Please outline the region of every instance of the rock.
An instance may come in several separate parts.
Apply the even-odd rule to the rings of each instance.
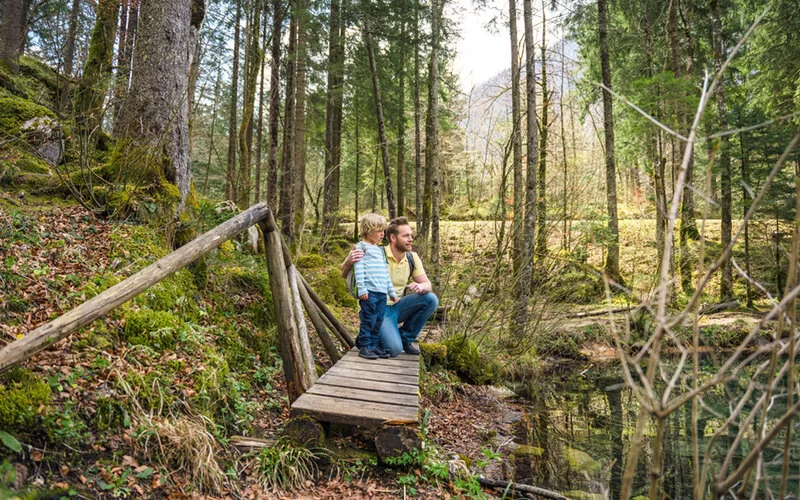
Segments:
[[[506,399],[511,398],[517,396],[514,392],[506,387],[500,386],[491,385],[486,388],[489,393],[499,399]]]
[[[62,128],[56,121],[49,117],[35,117],[23,123],[19,130],[25,135],[27,143],[35,148],[39,156],[51,165],[56,165],[61,161],[64,151],[64,136]]]
[[[281,433],[297,444],[316,446],[321,446],[325,439],[324,431],[320,423],[309,417],[301,417],[292,418],[285,426]]]
[[[379,458],[383,463],[388,458],[394,458],[402,456],[405,453],[409,453],[414,449],[421,449],[423,445],[422,440],[417,430],[413,428],[404,426],[387,426],[379,431],[375,439],[376,448]]]

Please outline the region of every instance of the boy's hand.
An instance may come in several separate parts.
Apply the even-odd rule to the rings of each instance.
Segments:
[[[395,296],[396,297],[391,297],[391,298],[395,303],[399,301],[399,298]]]
[[[359,295],[359,300],[364,300],[362,301],[368,300],[369,296],[368,294],[362,294],[364,295]]]

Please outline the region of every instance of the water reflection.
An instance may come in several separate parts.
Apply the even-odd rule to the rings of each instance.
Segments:
[[[526,399],[527,412],[517,426],[515,440],[519,447],[511,456],[513,480],[562,492],[571,498],[618,498],[625,459],[629,454],[640,403],[625,385],[618,364],[601,365],[572,363],[560,365],[533,380],[517,383],[514,390]],[[652,459],[657,455],[663,465],[661,473],[663,478],[656,493],[657,498],[693,498],[692,406],[688,404],[673,413],[660,430],[664,437],[662,446],[658,446],[656,436],[658,430],[652,421],[646,428],[633,479],[633,496],[649,496]],[[739,377],[705,393],[699,406],[696,425],[701,466],[705,452],[713,463],[707,474],[714,474],[732,446],[738,449],[729,469],[734,471],[751,445],[747,443],[759,429],[759,413],[749,421],[736,422],[712,442],[711,436],[719,429],[752,381],[745,372]],[[750,497],[755,476],[762,478],[754,498],[775,498],[779,492],[784,441],[783,435],[764,450],[765,466],[747,479],[751,482],[740,495]],[[800,464],[796,458],[790,462],[788,491],[796,495],[798,490],[797,472]],[[785,398],[775,397],[766,418],[773,419],[786,410]],[[735,441],[743,423],[752,426],[740,441]],[[713,358],[703,361],[705,371],[711,374],[714,370]],[[797,458],[800,445],[797,439],[792,439],[791,448]],[[711,497],[708,485],[702,496]]]

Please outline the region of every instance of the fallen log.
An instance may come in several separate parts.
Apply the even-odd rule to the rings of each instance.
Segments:
[[[232,436],[229,441],[231,446],[238,448],[252,449],[257,448],[265,448],[274,446],[277,440],[273,439],[263,439],[251,437],[237,436]]]
[[[507,489],[528,493],[542,497],[557,500],[570,500],[559,493],[548,490],[542,488],[499,480],[492,480],[479,476],[478,481],[481,485],[504,490]]]
[[[739,306],[739,302],[735,300],[731,301],[723,302],[721,303],[711,304],[704,307],[699,311],[699,315],[704,315],[711,314],[738,307]]]
[[[22,338],[12,342],[0,349],[0,373],[4,372],[20,362],[49,347],[81,327],[90,323],[191,263],[205,255],[224,242],[245,230],[250,226],[270,216],[270,211],[266,203],[260,203],[202,235],[135,274],[52,321],[28,333]]]

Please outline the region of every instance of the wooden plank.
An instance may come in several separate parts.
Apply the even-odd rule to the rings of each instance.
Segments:
[[[414,366],[419,367],[419,358],[415,356],[413,357],[401,357],[399,356],[391,358],[384,358],[372,360],[365,359],[358,356],[358,351],[354,350],[350,350],[342,359],[350,361],[368,363],[380,363],[392,366]]]
[[[357,405],[364,401],[380,403],[399,406],[408,406],[416,408],[419,402],[418,395],[402,394],[368,390],[359,388],[334,386],[317,383],[308,390],[307,393],[327,396],[341,399],[352,400],[354,405]]]
[[[373,426],[387,423],[400,424],[416,424],[418,420],[418,408],[414,407],[390,405],[378,403],[364,402],[357,404],[350,400],[343,400],[309,393],[305,393],[293,403],[291,410],[292,416],[303,415],[308,415],[317,419],[330,422],[366,426]]]
[[[419,380],[417,376],[401,375],[393,373],[370,372],[356,368],[354,369],[347,367],[340,361],[326,373],[342,377],[360,380],[369,380],[401,383],[418,385]]]
[[[360,363],[343,359],[335,366],[341,366],[353,370],[361,370],[378,373],[390,373],[399,375],[416,376],[419,372],[418,367],[405,367],[391,366],[386,364],[374,363]]]
[[[322,384],[341,387],[357,387],[361,389],[376,391],[389,392],[397,394],[408,394],[419,395],[419,390],[417,384],[409,384],[389,382],[384,382],[366,379],[355,379],[338,376],[327,373],[320,378],[315,386]]]

